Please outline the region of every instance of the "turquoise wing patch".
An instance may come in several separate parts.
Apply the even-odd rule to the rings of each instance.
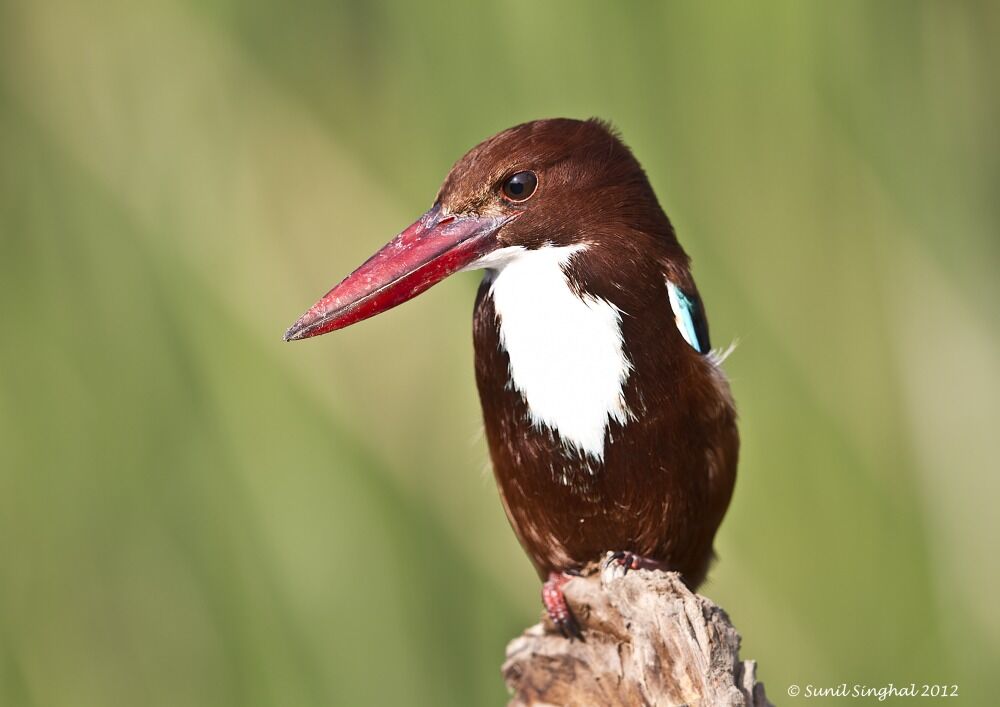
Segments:
[[[698,301],[690,297],[668,279],[667,284],[670,305],[673,312],[676,326],[687,343],[698,352],[704,354],[710,349],[707,332],[707,324]]]

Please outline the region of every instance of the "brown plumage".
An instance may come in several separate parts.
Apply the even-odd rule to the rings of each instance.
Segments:
[[[521,543],[540,575],[579,568],[607,551],[627,550],[679,571],[692,588],[703,582],[712,554],[712,541],[731,498],[738,456],[736,417],[727,382],[713,359],[694,350],[683,339],[674,322],[665,283],[667,277],[697,297],[685,255],[639,164],[620,140],[599,121],[551,120],[520,125],[497,135],[474,149],[454,167],[441,192],[442,204],[456,209],[471,201],[485,207],[479,188],[485,172],[506,173],[529,168],[539,173],[540,188],[533,212],[513,223],[503,243],[540,247],[543,243],[572,244],[585,237],[590,248],[570,262],[567,272],[572,287],[615,304],[622,312],[623,339],[633,368],[623,392],[634,417],[624,425],[610,420],[603,464],[566,450],[557,433],[533,426],[523,397],[509,385],[509,359],[501,344],[488,276],[481,285],[475,306],[474,329],[477,380],[494,472],[507,515]],[[570,484],[559,479],[568,469]]]

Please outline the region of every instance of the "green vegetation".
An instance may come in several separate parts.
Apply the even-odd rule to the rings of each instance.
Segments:
[[[0,5],[0,471],[0,705],[500,705],[505,699],[498,671],[505,641],[539,615],[536,578],[506,524],[489,475],[472,375],[470,319],[476,276],[458,276],[399,309],[339,334],[291,346],[280,341],[284,328],[341,276],[425,209],[451,163],[478,140],[522,120],[559,115],[610,118],[642,161],[693,260],[717,345],[741,340],[727,365],[741,411],[744,452],[734,504],[718,541],[719,561],[704,592],[729,610],[775,701],[788,705],[787,685],[958,683],[963,704],[985,704],[1000,651],[996,429],[1000,414],[1000,209],[998,8],[971,2],[615,4],[564,0],[491,4],[153,0],[148,3],[8,0]]]

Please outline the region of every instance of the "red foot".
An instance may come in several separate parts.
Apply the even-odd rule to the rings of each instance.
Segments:
[[[580,628],[569,607],[562,589],[562,587],[573,577],[567,574],[553,571],[549,573],[547,581],[543,584],[541,593],[544,606],[550,619],[562,635],[571,640],[575,638],[583,640]]]
[[[626,551],[610,552],[604,566],[605,570],[609,571],[616,576],[623,576],[630,570],[658,570],[667,571],[668,567],[665,563]]]

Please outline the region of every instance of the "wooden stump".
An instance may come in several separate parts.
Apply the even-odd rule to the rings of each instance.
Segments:
[[[623,576],[594,568],[567,583],[563,590],[584,632],[584,641],[570,641],[558,634],[547,620],[530,628],[509,644],[502,674],[512,694],[511,707],[598,705],[673,705],[745,707],[770,707],[762,684],[756,681],[756,662],[739,660],[740,637],[724,611],[706,598],[688,591],[676,573],[634,570]]]

